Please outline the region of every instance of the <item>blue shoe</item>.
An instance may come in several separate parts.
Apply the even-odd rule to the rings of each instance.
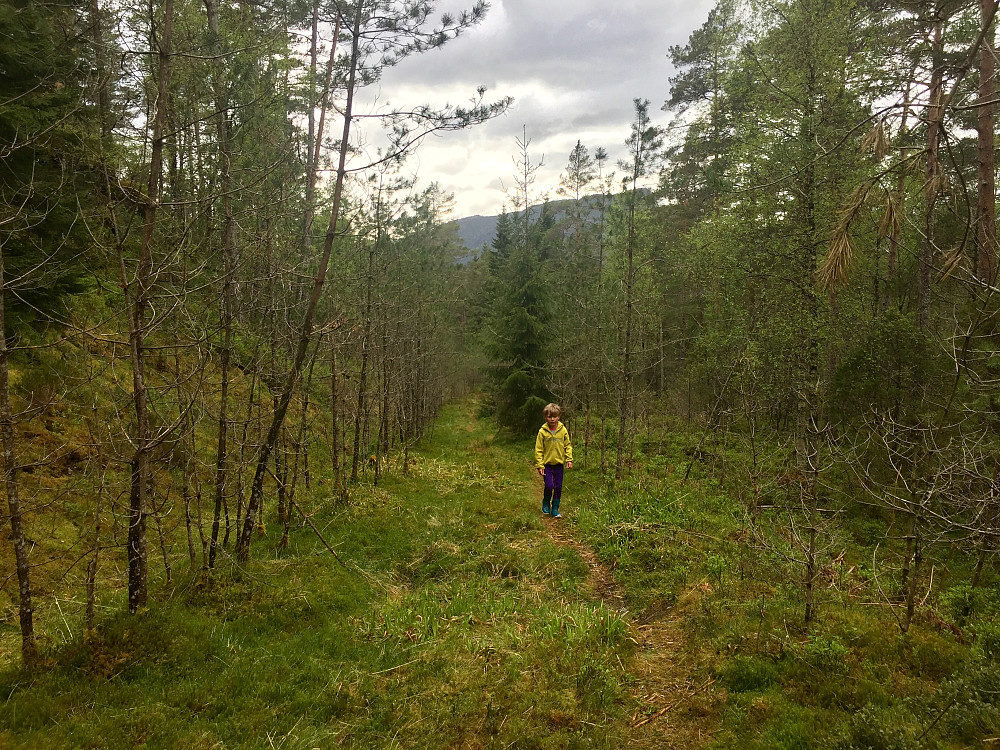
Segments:
[[[550,512],[549,505],[547,504],[543,504],[542,509],[542,513],[549,516]]]

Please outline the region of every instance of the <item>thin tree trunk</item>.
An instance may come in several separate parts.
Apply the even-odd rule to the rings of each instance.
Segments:
[[[15,452],[14,423],[10,394],[9,365],[9,351],[6,339],[4,310],[6,298],[3,249],[0,243],[0,437],[2,441],[3,467],[13,547],[15,556],[15,569],[18,582],[19,602],[19,621],[22,639],[21,653],[23,666],[31,671],[38,662],[38,648],[35,636],[30,575],[30,564],[24,531],[22,511],[19,494],[18,469]]]
[[[181,411],[179,429],[180,433],[178,443],[181,448],[183,457],[182,476],[182,499],[184,507],[186,534],[190,562],[192,570],[197,564],[197,557],[193,535],[193,522],[191,505],[192,483],[192,473],[191,466],[195,459],[196,449],[193,421],[189,409],[184,408],[184,396],[179,375],[181,368],[180,353],[178,348],[174,350],[174,363],[177,376],[175,387],[178,407]]]
[[[907,632],[912,623],[916,605],[917,589],[919,574],[923,553],[919,533],[920,525],[918,519],[914,519],[913,529],[913,562],[908,585],[906,589],[906,610],[902,626],[903,633]]]
[[[978,277],[988,284],[993,284],[996,279],[997,249],[995,204],[996,200],[995,177],[995,125],[994,118],[995,78],[994,35],[992,28],[986,27],[986,34],[980,52],[979,73],[978,143],[977,239],[978,243],[977,266]],[[996,12],[996,0],[981,0],[981,12],[983,23],[991,25]]]
[[[897,273],[897,262],[903,224],[903,221],[896,221],[890,226],[889,247],[886,275],[886,287],[883,300],[883,309],[887,309],[892,300]],[[899,151],[899,158],[902,162],[906,156],[906,148],[902,140],[906,136],[908,118],[910,113],[912,84],[915,73],[915,67],[910,70],[905,89],[899,133],[900,142]],[[906,176],[905,170],[900,170],[897,180],[895,196],[890,196],[890,200],[899,202],[894,208],[901,216],[904,209]]]
[[[170,546],[167,541],[163,530],[161,517],[162,507],[159,509],[153,508],[153,518],[157,530],[166,577],[166,582],[169,584],[172,580],[172,569],[169,558]],[[166,497],[163,504],[166,505]]]
[[[158,51],[158,84],[152,125],[149,173],[138,262],[134,283],[129,282],[122,248],[119,248],[120,269],[128,308],[130,355],[133,373],[133,403],[136,419],[133,456],[131,460],[131,481],[129,502],[127,552],[128,564],[128,594],[129,612],[134,613],[147,602],[147,569],[146,508],[149,478],[148,463],[152,440],[148,411],[145,375],[145,351],[146,315],[152,277],[152,249],[161,185],[165,127],[168,104],[168,90],[171,62],[171,43],[173,20],[173,0],[165,0],[163,22],[159,39],[155,41]]]
[[[292,394],[299,379],[309,345],[312,339],[314,319],[324,284],[336,236],[346,170],[360,51],[362,8],[358,6],[355,17],[345,104],[343,110],[343,129],[339,161],[333,195],[331,214],[319,266],[300,329],[296,351],[268,431],[259,453],[244,524],[237,541],[237,559],[245,562],[249,557],[253,531],[253,517],[262,505],[263,491],[263,482],[269,457],[276,444]]]
[[[939,158],[939,150],[944,111],[943,98],[944,65],[943,60],[943,20],[939,19],[935,21],[933,33],[933,66],[927,111],[927,128],[925,162],[925,178],[924,231],[919,260],[917,299],[917,322],[921,330],[926,331],[929,325],[931,301],[930,297],[931,275],[935,245],[935,209],[943,175]]]
[[[625,325],[623,343],[622,375],[620,385],[619,412],[619,431],[616,456],[615,479],[619,481],[623,477],[628,418],[631,405],[631,383],[632,379],[631,366],[635,268],[634,257],[637,186],[637,178],[633,180],[628,215],[627,256],[625,298]]]
[[[364,322],[361,345],[361,358],[357,399],[351,478],[353,482],[357,480],[361,458],[360,453],[362,434],[366,427],[367,395],[367,380],[370,357],[372,318],[372,294],[374,259],[375,249],[373,245],[369,250]]]
[[[228,485],[229,393],[233,319],[235,306],[233,288],[235,269],[235,223],[232,208],[231,194],[232,190],[229,103],[226,91],[221,62],[222,47],[218,11],[218,0],[204,0],[210,34],[210,48],[217,60],[213,72],[213,89],[217,113],[216,124],[219,151],[221,203],[223,215],[222,247],[223,269],[223,288],[221,298],[221,321],[223,338],[219,361],[220,375],[220,399],[218,416],[213,519],[207,566],[211,569],[215,566],[221,517]]]
[[[339,410],[338,374],[337,355],[337,343],[331,335],[331,419],[332,423],[331,434],[331,457],[333,476],[335,486],[338,490],[342,487],[339,436],[339,423],[340,419]]]
[[[324,88],[321,98],[321,104],[318,125],[315,121],[313,98],[314,90],[310,89],[310,103],[308,117],[307,165],[308,169],[305,200],[305,213],[303,225],[302,250],[302,263],[304,267],[312,246],[312,229],[314,221],[315,203],[315,191],[320,163],[326,114],[328,109],[333,73],[335,68],[337,44],[341,27],[341,17],[339,13],[335,22]],[[315,80],[318,48],[318,3],[314,3],[313,12],[312,43],[310,65],[310,80],[312,88]]]
[[[92,408],[92,416],[90,428],[91,439],[97,450],[97,463],[98,479],[95,497],[95,509],[94,526],[92,542],[92,558],[87,562],[86,575],[86,582],[85,631],[86,637],[93,637],[96,633],[96,597],[97,587],[96,582],[99,563],[103,502],[105,490],[106,470],[102,439],[97,435],[98,417],[98,410],[95,402]]]

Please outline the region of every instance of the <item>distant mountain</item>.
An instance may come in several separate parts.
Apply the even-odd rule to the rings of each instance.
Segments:
[[[485,245],[490,245],[495,238],[498,216],[490,216],[476,215],[457,220],[453,222],[457,227],[459,237],[467,249],[476,253]]]
[[[456,225],[459,237],[474,256],[478,256],[480,250],[485,246],[491,245],[495,237],[498,215],[488,216],[476,215],[455,220],[451,223]],[[544,205],[554,212],[557,220],[565,216],[571,207],[573,202],[570,198],[548,202]],[[589,207],[590,218],[594,218],[598,212],[598,202],[602,196],[596,195],[583,197],[580,201]],[[541,204],[531,208],[533,216],[537,216],[542,208]]]

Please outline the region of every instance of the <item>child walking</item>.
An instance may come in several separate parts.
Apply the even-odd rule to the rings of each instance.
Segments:
[[[564,467],[572,469],[572,448],[568,429],[560,422],[561,408],[557,404],[551,403],[543,408],[545,423],[538,431],[535,444],[535,461],[537,470],[544,478],[545,487],[541,512],[554,518],[561,518],[559,510],[563,480]]]

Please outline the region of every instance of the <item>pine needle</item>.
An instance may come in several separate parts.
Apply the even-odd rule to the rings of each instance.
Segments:
[[[965,255],[962,251],[962,246],[958,245],[941,254],[941,262],[942,268],[939,281],[945,281],[958,269],[962,266],[965,259]]]
[[[865,181],[852,192],[840,213],[840,221],[831,238],[830,247],[817,272],[819,283],[824,290],[830,290],[843,285],[847,281],[854,250],[850,235],[850,226],[866,203],[870,192],[874,185],[874,181]]]
[[[878,225],[878,233],[880,238],[892,236],[899,236],[902,229],[902,215],[900,194],[896,192],[887,190],[885,193],[885,206]]]
[[[940,161],[936,158],[931,161],[930,168],[931,172],[925,182],[923,187],[926,199],[928,200],[944,191],[948,185],[948,179],[941,167]]]
[[[861,154],[869,152],[873,153],[876,159],[881,160],[888,154],[891,148],[891,144],[883,122],[879,121],[861,140],[860,145]]]
[[[847,280],[854,250],[850,237],[849,227],[842,222],[835,231],[827,254],[818,270],[818,275],[821,286],[824,290],[829,290],[843,285]]]

